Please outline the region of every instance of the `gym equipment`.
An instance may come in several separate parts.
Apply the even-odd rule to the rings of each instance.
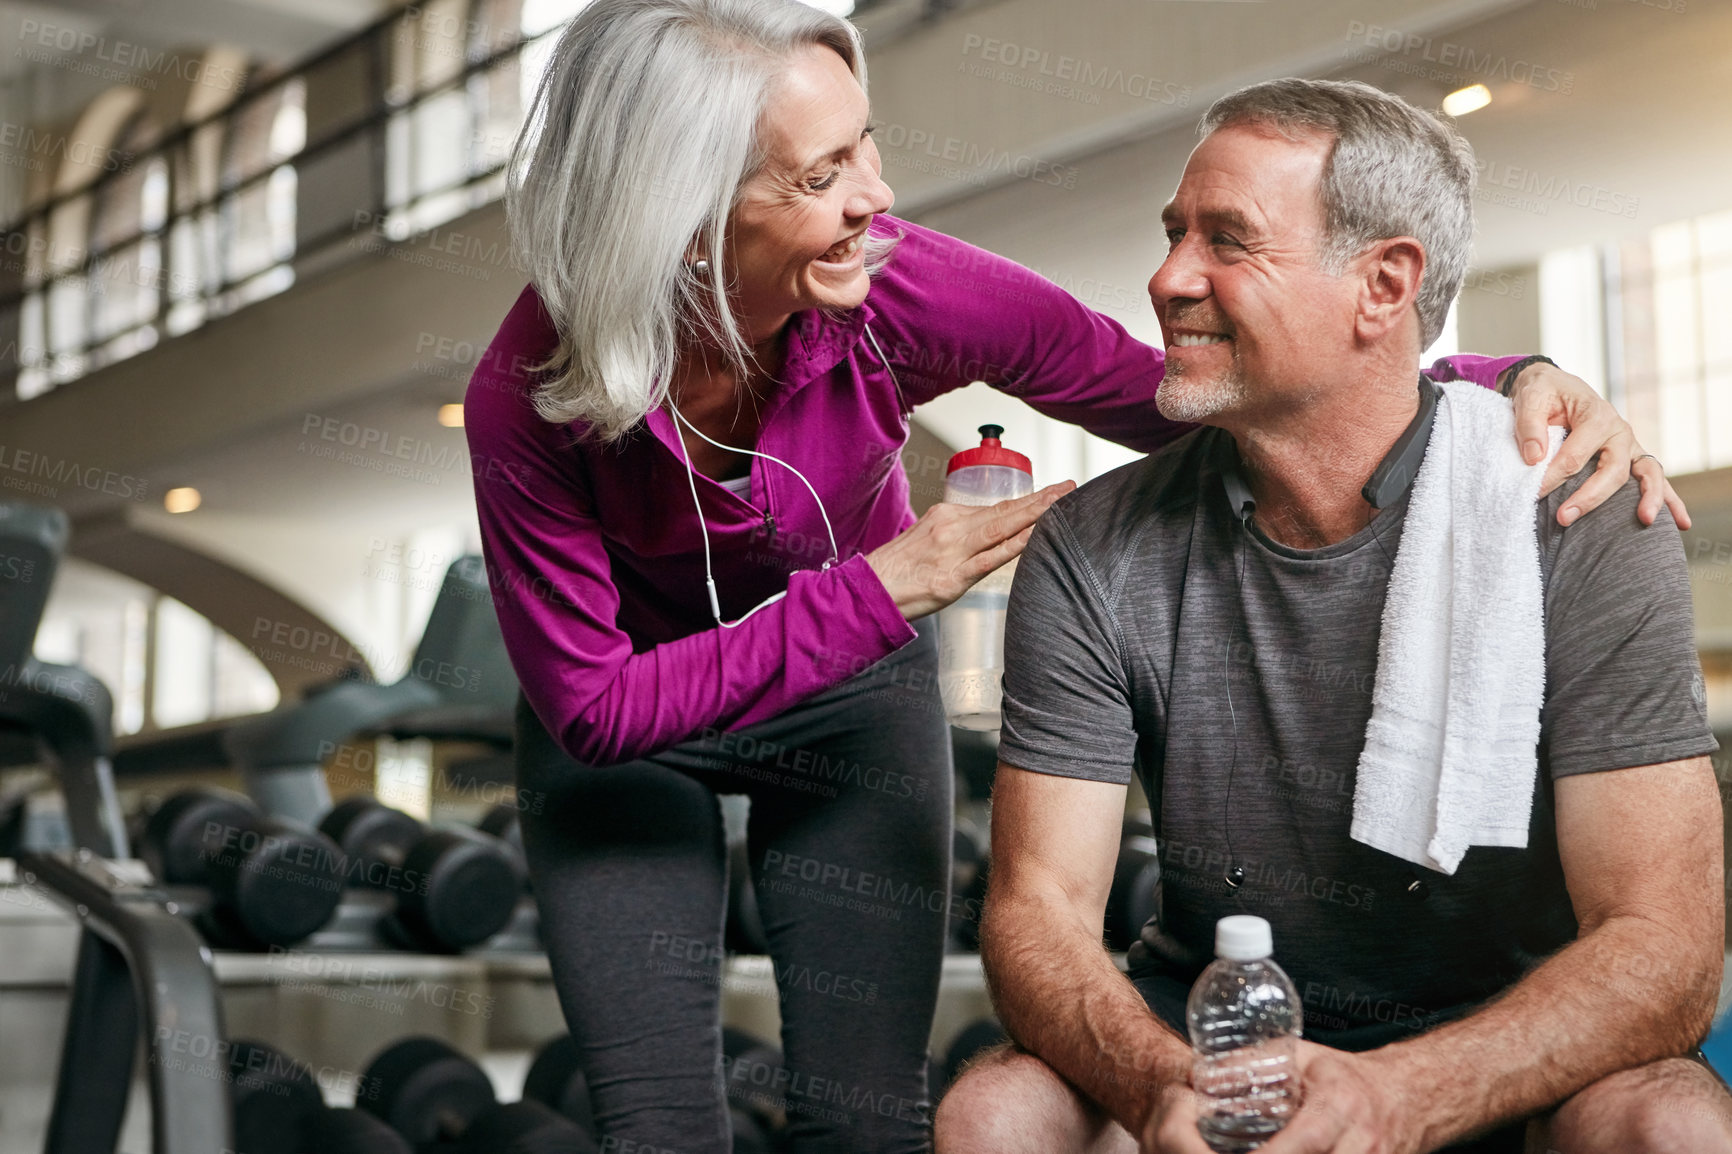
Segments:
[[[958,781],[957,798],[986,802],[990,797],[997,766],[998,730],[987,732],[969,730],[952,726],[950,730],[953,762]]]
[[[429,831],[418,819],[369,797],[357,796],[339,803],[320,821],[319,831],[339,847],[344,860],[344,879],[350,885],[395,895],[395,909],[380,922],[382,935],[400,945],[429,952],[456,952],[483,942],[503,929],[514,914],[523,882],[508,846],[488,833],[458,828]]]
[[[958,818],[954,827],[950,898],[950,917],[948,941],[955,950],[962,952],[977,952],[979,948],[979,926],[984,907],[989,860],[989,846],[986,836],[971,822],[964,818]]]
[[[517,684],[505,653],[481,557],[472,554],[455,560],[447,570],[425,630],[403,678],[387,686],[344,681],[298,704],[236,723],[225,735],[224,746],[233,764],[241,769],[248,791],[269,812],[311,823],[331,805],[321,761],[334,745],[362,731],[408,736],[484,740],[509,745]]]
[[[300,1127],[301,1143],[294,1154],[415,1154],[407,1140],[373,1115],[359,1109],[326,1107],[303,1118]],[[243,1147],[237,1154],[249,1154]]]
[[[498,839],[506,845],[511,854],[514,868],[519,872],[523,888],[529,890],[529,879],[527,863],[523,842],[519,808],[515,805],[502,803],[495,806],[485,814],[477,824],[478,830]]]
[[[68,517],[60,510],[21,503],[0,503],[0,767],[29,764],[45,758],[56,767],[73,845],[113,859],[128,856],[129,847],[113,782],[113,704],[108,689],[84,668],[40,662],[31,652],[60,559],[69,539]]]
[[[264,818],[247,798],[225,791],[197,787],[172,796],[160,806],[147,823],[139,852],[157,879],[165,885],[207,886],[212,896],[211,908],[198,916],[198,924],[213,944],[250,949],[293,945],[329,922],[341,899],[342,855],[337,845],[323,835]]]
[[[995,1017],[986,1017],[973,1022],[957,1034],[946,1051],[943,1069],[944,1091],[954,1084],[966,1066],[983,1052],[1008,1041],[1010,1037]],[[941,1095],[942,1090],[933,1087],[934,1100]]]
[[[753,1114],[738,1107],[730,1106],[729,1112],[732,1135],[732,1149],[735,1154],[772,1154],[777,1148],[774,1137],[757,1119]]]
[[[598,1146],[591,1132],[533,1097],[504,1106],[496,1102],[491,1082],[478,1064],[441,1040],[426,1036],[402,1039],[377,1055],[366,1070],[363,1083],[373,1091],[359,1107],[381,1120],[417,1150],[448,1150],[455,1154],[596,1154]]]
[[[600,1147],[592,1133],[582,1128],[539,1101],[526,1099],[518,1102],[498,1106],[480,1115],[465,1132],[455,1149],[462,1154],[599,1154]]]
[[[475,1062],[442,1040],[427,1036],[416,1036],[399,1040],[375,1056],[362,1077],[371,1093],[357,1100],[358,1107],[380,1119],[417,1148],[436,1142],[455,1143],[479,1117],[496,1105],[494,1089],[485,1071]]]
[[[733,1026],[724,1025],[721,1030],[725,1078],[731,1115],[738,1116],[735,1121],[736,1149],[742,1151],[752,1147],[740,1145],[743,1136],[746,1141],[770,1142],[786,1128],[786,1116],[779,1103],[780,1095],[776,1088],[784,1065],[784,1057],[780,1049],[748,1032]]]
[[[575,1042],[569,1034],[557,1036],[545,1044],[535,1058],[526,1077],[522,1093],[524,1098],[538,1101],[593,1133],[594,1122],[588,1087],[581,1066],[581,1057]]]
[[[232,766],[240,770],[247,791],[267,814],[311,825],[332,806],[321,762],[346,739],[367,734],[481,742],[503,751],[511,748],[517,684],[504,649],[481,556],[469,555],[456,559],[446,572],[421,639],[403,678],[387,686],[343,676],[309,691],[303,700],[266,713],[185,733],[131,740],[115,756],[115,766],[122,775]]]
[[[20,852],[16,861],[20,878],[78,914],[81,933],[44,1154],[76,1154],[117,1149],[141,1033],[152,1050],[148,1070],[153,1150],[168,1154],[235,1149],[229,1086],[210,1067],[222,1059],[217,1049],[225,1035],[219,993],[205,945],[190,922],[174,913],[142,866],[127,862],[109,862],[84,849],[75,853]]]
[[[1144,812],[1126,817],[1122,830],[1121,845],[1108,898],[1103,933],[1106,947],[1115,952],[1127,950],[1138,939],[1143,926],[1158,914],[1160,870],[1156,841],[1148,814]]]
[[[778,1103],[777,1079],[784,1060],[778,1048],[737,1027],[722,1026],[724,1075],[735,1154],[766,1154],[779,1148],[787,1120]],[[523,1097],[559,1113],[589,1135],[595,1133],[595,1124],[578,1048],[569,1035],[560,1035],[544,1045],[532,1064],[524,1084]]]
[[[728,952],[763,955],[769,954],[770,949],[756,897],[746,842],[743,838],[729,844],[728,883],[728,900],[724,934],[724,947]]]
[[[233,1100],[236,1154],[300,1154],[307,1146],[302,1130],[308,1116],[326,1109],[319,1086],[310,1069],[269,1046],[258,1042],[238,1040],[230,1043],[229,1058],[230,1085]]]

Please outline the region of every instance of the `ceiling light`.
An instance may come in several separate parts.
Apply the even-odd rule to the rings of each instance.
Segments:
[[[437,417],[439,424],[448,428],[460,428],[464,426],[464,409],[462,403],[451,403],[440,406]]]
[[[168,513],[186,513],[198,509],[202,501],[201,493],[195,488],[189,487],[179,487],[168,490],[164,496],[164,507]]]
[[[1451,93],[1443,99],[1441,107],[1444,113],[1452,117],[1460,117],[1489,105],[1493,99],[1489,90],[1484,84],[1474,84]]]

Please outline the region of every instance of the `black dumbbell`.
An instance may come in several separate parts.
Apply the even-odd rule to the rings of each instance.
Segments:
[[[1131,815],[1124,820],[1120,848],[1109,893],[1103,930],[1105,945],[1113,952],[1126,950],[1138,940],[1143,926],[1158,913],[1160,870],[1156,841],[1147,813]]]
[[[752,1113],[739,1107],[730,1106],[729,1115],[732,1138],[732,1151],[736,1154],[771,1154],[778,1149],[775,1133],[765,1129],[761,1121]]]
[[[768,955],[770,949],[756,897],[746,841],[742,839],[728,846],[728,891],[726,919],[724,925],[724,946],[729,952],[749,954]]]
[[[951,727],[950,731],[954,769],[957,776],[957,796],[959,800],[986,801],[990,799],[998,761],[998,733],[975,731]]]
[[[199,788],[178,793],[163,803],[148,820],[139,849],[159,883],[207,886],[213,897],[212,908],[199,918],[201,927],[214,944],[246,948],[293,945],[329,922],[341,898],[342,856],[337,846],[318,832],[301,829],[264,817],[249,799],[227,791]]]
[[[414,1149],[406,1139],[370,1113],[360,1109],[327,1107],[304,1118],[301,1126],[302,1144],[295,1154],[415,1154]]]
[[[418,1036],[401,1039],[376,1055],[364,1073],[362,1083],[369,1092],[356,1100],[359,1107],[384,1122],[418,1149],[436,1143],[456,1143],[479,1116],[497,1105],[491,1080],[477,1063],[438,1038]]]
[[[522,1093],[525,1099],[538,1101],[591,1132],[594,1132],[594,1120],[587,1082],[583,1073],[578,1047],[570,1034],[557,1036],[544,1045],[535,1058],[526,1077]]]
[[[322,1094],[309,1068],[264,1043],[238,1040],[229,1045],[229,1076],[234,1115],[235,1151],[239,1154],[299,1154],[304,1147],[303,1127],[307,1117],[325,1108]]]
[[[403,1039],[384,1050],[370,1064],[362,1080],[371,1093],[361,1101],[361,1108],[377,1117],[419,1151],[448,1151],[459,1154],[593,1154],[597,1148],[592,1134],[534,1100],[502,1106],[495,1099],[491,1081],[477,1063],[441,1040],[425,1036]]]
[[[988,1017],[974,1021],[957,1034],[946,1051],[943,1072],[943,1088],[933,1087],[934,1099],[956,1082],[967,1065],[987,1050],[1009,1040],[1008,1035],[996,1018]]]
[[[958,819],[953,831],[953,856],[951,876],[950,919],[948,939],[953,949],[963,952],[976,952],[979,948],[979,927],[985,899],[989,861],[989,846],[986,837],[967,819]]]
[[[767,1153],[777,1148],[786,1123],[775,1082],[784,1062],[780,1051],[747,1032],[730,1026],[722,1027],[725,1082],[735,1154]],[[530,1067],[523,1089],[523,1098],[552,1109],[590,1135],[596,1134],[593,1113],[578,1048],[569,1035],[561,1035],[545,1044]]]
[[[428,952],[454,952],[479,944],[505,928],[515,909],[522,882],[508,848],[495,837],[469,829],[429,830],[412,816],[369,797],[352,797],[338,804],[321,821],[320,830],[341,848],[346,883],[396,895],[395,910],[381,922],[381,932],[399,945]]]
[[[457,1154],[598,1154],[600,1147],[593,1135],[534,1098],[517,1102],[499,1106],[480,1115],[465,1133],[456,1148]]]
[[[478,830],[498,839],[508,847],[512,856],[514,866],[519,872],[524,888],[530,889],[526,855],[523,842],[519,808],[515,805],[502,803],[495,806],[476,824]]]
[[[724,1025],[722,1029],[723,1068],[728,1100],[731,1114],[744,1116],[735,1122],[736,1143],[755,1140],[773,1143],[786,1127],[785,1103],[779,1087],[785,1059],[779,1048],[740,1028]]]
[[[234,1104],[235,1154],[414,1154],[408,1143],[385,1124],[363,1112],[326,1106],[311,1070],[261,1042],[236,1041],[230,1049],[231,1092]]]

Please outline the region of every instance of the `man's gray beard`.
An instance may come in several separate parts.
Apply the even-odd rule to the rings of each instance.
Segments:
[[[1215,415],[1238,405],[1245,399],[1247,392],[1245,381],[1235,363],[1224,378],[1209,380],[1188,379],[1183,370],[1169,362],[1168,372],[1157,390],[1156,406],[1161,415],[1172,421],[1190,423],[1200,423]]]

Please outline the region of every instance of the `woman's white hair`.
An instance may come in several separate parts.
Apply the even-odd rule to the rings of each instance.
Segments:
[[[1473,195],[1477,175],[1472,147],[1450,123],[1397,97],[1361,82],[1287,78],[1255,84],[1219,98],[1206,113],[1198,129],[1203,136],[1233,124],[1263,124],[1287,135],[1310,128],[1335,137],[1319,183],[1326,228],[1321,263],[1338,276],[1353,257],[1378,240],[1410,235],[1423,246],[1425,259],[1416,305],[1422,331],[1421,350],[1437,339],[1466,273],[1474,242]]]
[[[723,261],[728,220],[743,185],[767,159],[758,131],[773,83],[791,55],[808,45],[828,47],[841,55],[864,90],[867,73],[859,35],[850,23],[793,0],[594,0],[560,35],[510,160],[506,212],[518,254],[556,325],[558,341],[534,400],[540,415],[554,423],[579,422],[584,436],[610,442],[625,434],[665,399],[680,347],[698,337],[715,345],[743,376],[753,356],[728,297]],[[868,269],[881,265],[889,246],[869,242]],[[709,263],[701,277],[689,265],[695,255]]]

